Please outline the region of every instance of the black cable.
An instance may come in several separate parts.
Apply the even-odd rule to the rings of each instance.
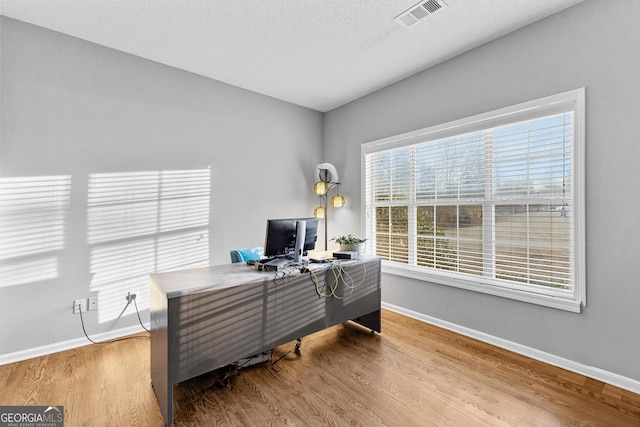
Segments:
[[[140,324],[145,331],[150,333],[150,329],[149,331],[143,324],[140,317],[139,311],[137,305],[136,300],[134,297],[133,300],[135,307],[138,319]]]
[[[279,371],[275,368],[275,366],[279,361],[283,359],[288,360],[298,360],[300,357],[300,353],[298,339],[293,349],[289,349],[284,352],[279,358],[271,362],[271,369],[277,372]],[[294,359],[284,359],[290,354],[292,353],[297,353],[298,355],[299,356]],[[288,348],[290,347],[292,343],[291,343],[286,347]]]
[[[82,311],[81,307],[78,307],[83,331],[85,335],[85,336],[91,343],[98,344],[98,342],[92,340],[88,335],[85,329],[85,327],[83,319]]]
[[[105,344],[131,339],[135,339],[144,338],[149,339],[151,335],[139,336],[131,336],[118,338],[105,341],[95,341],[90,338],[87,333],[84,324],[82,312],[78,306],[81,322],[82,329],[86,338],[93,344]],[[150,333],[151,332],[145,329],[146,331]],[[137,305],[136,308],[137,310]]]
[[[269,361],[271,358],[271,354],[269,354],[269,359],[266,359],[261,362],[250,363],[257,359],[265,357],[268,353],[267,352],[263,352],[249,357],[241,360],[245,360],[243,361],[245,362],[241,363],[236,362],[235,365],[236,369],[241,369],[247,366],[252,366]]]

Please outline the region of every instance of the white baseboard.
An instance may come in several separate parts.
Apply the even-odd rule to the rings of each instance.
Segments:
[[[460,334],[531,358],[555,366],[592,378],[606,383],[635,393],[640,394],[640,381],[639,381],[597,368],[589,366],[526,346],[488,334],[449,322],[391,304],[382,302],[382,307],[386,309]]]
[[[51,354],[84,346],[92,344],[86,337],[83,337],[74,339],[11,353],[0,355],[0,366],[26,360],[37,357]],[[141,326],[137,325],[129,327],[115,330],[93,335],[91,335],[91,339],[99,343],[105,341],[121,337],[138,333],[144,331]],[[148,329],[149,325],[144,326]]]

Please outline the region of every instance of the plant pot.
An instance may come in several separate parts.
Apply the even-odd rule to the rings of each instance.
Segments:
[[[340,249],[341,251],[345,251],[364,252],[365,248],[365,242],[361,242],[363,243],[353,244],[340,244]]]

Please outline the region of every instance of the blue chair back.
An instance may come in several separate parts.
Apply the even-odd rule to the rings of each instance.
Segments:
[[[241,262],[245,262],[251,260],[257,260],[261,259],[264,255],[264,246],[257,246],[257,247],[241,249],[233,250],[230,251],[231,262],[234,263]]]

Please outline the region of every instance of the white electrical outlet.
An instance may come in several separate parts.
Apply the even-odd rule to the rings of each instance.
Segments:
[[[73,305],[73,314],[77,314],[80,312],[86,312],[87,310],[87,300],[85,299],[81,299],[77,300],[74,300]]]
[[[98,297],[96,296],[94,297],[89,297],[88,300],[88,311],[97,310],[98,308]]]

